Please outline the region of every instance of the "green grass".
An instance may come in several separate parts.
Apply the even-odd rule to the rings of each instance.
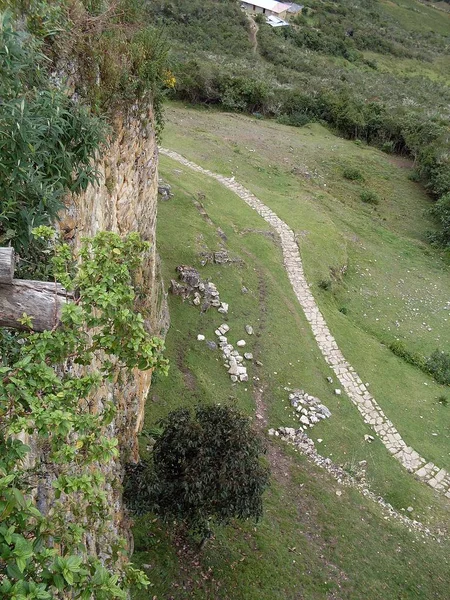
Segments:
[[[159,205],[158,242],[166,282],[174,277],[177,264],[192,264],[218,285],[222,300],[229,302],[230,341],[246,337],[249,349],[262,364],[249,366],[250,382],[232,386],[219,354],[195,339],[199,332],[214,341],[214,329],[225,319],[214,310],[204,314],[178,297],[169,296],[171,325],[167,338],[167,355],[172,362],[168,378],[157,378],[150,393],[144,431],[173,408],[203,401],[234,402],[254,416],[256,391],[261,389],[270,426],[295,425],[284,387],[300,387],[317,396],[332,410],[332,417],[310,430],[313,439],[323,438],[319,451],[350,470],[359,460],[367,460],[367,475],[371,488],[401,511],[413,505],[413,516],[434,528],[447,528],[449,503],[403,470],[377,439],[368,445],[363,435],[370,432],[347,397],[336,397],[326,379],[331,373],[321,356],[282,267],[282,254],[266,223],[233,194],[209,178],[197,174],[162,156],[160,174],[171,184],[174,198]],[[346,264],[354,254],[354,246],[371,254],[402,242],[414,255],[446,274],[438,255],[424,252],[423,227],[413,222],[428,202],[418,186],[407,179],[407,173],[379,152],[339,140],[320,127],[297,130],[242,117],[170,107],[164,144],[201,164],[226,174],[234,173],[296,229],[314,292],[346,356],[361,373],[406,440],[428,457],[444,465],[449,446],[444,437],[448,409],[433,398],[441,388],[392,355],[379,343],[379,335],[358,322],[356,307],[350,303],[349,315],[340,314],[337,293],[346,296],[341,283],[338,292],[319,292],[319,277],[329,276],[329,266]],[[200,558],[176,531],[148,518],[139,520],[135,529],[137,563],[145,566],[155,587],[134,598],[309,598],[444,598],[448,587],[448,545],[413,535],[402,525],[386,520],[378,507],[353,490],[345,489],[341,497],[336,496],[337,482],[283,445],[270,439],[271,462],[275,465],[273,483],[266,499],[266,515],[256,529],[250,524],[222,527]],[[349,164],[360,167],[372,186],[397,185],[413,194],[405,219],[389,214],[389,227],[350,194],[355,184],[344,179],[340,171]],[[222,245],[241,263],[199,266],[201,252],[218,250]],[[200,200],[210,220],[201,215],[194,203]],[[255,327],[255,336],[245,336],[245,324]],[[383,283],[391,278],[381,268],[377,275]],[[358,279],[351,268],[344,286]],[[439,437],[427,435],[438,426],[443,428]],[[376,236],[385,234],[385,245],[376,244]],[[218,227],[228,236],[226,242],[219,236]],[[142,450],[145,455],[146,437],[142,435]]]

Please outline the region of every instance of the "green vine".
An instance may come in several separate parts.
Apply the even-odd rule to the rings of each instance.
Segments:
[[[142,316],[136,310],[133,286],[134,274],[149,246],[135,233],[122,238],[112,232],[102,232],[93,239],[84,240],[75,277],[70,276],[73,257],[67,245],[56,245],[52,261],[57,279],[69,290],[73,290],[75,300],[64,305],[60,327],[40,333],[31,331],[6,338],[6,350],[0,363],[0,596],[6,600],[47,600],[66,597],[101,600],[126,597],[126,591],[130,584],[148,585],[148,579],[126,561],[124,543],[118,542],[109,555],[101,560],[89,554],[86,544],[87,534],[101,537],[111,518],[104,486],[112,477],[99,469],[118,455],[117,440],[106,433],[115,414],[114,404],[102,396],[100,385],[117,377],[117,372],[134,368],[167,370],[167,361],[162,357],[163,341],[146,333]],[[37,233],[48,238],[52,231],[43,226]],[[95,412],[88,409],[95,394],[97,399]],[[39,491],[39,483],[51,487],[43,493]],[[39,507],[43,497],[49,499],[47,507]]]

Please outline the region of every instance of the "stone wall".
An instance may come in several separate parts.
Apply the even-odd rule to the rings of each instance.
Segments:
[[[138,275],[139,301],[138,309],[144,317],[147,330],[155,335],[164,336],[169,324],[167,306],[156,250],[156,227],[158,180],[158,150],[156,141],[151,107],[135,107],[127,116],[117,117],[113,135],[97,164],[99,176],[98,183],[89,187],[83,194],[68,198],[59,226],[65,239],[71,243],[75,251],[79,248],[83,237],[90,237],[102,230],[108,230],[123,234],[137,230],[145,240],[151,242],[151,249],[147,254]],[[105,490],[107,494],[111,518],[106,522],[101,536],[88,534],[86,541],[89,553],[108,561],[118,537],[124,537],[131,549],[132,539],[126,513],[123,509],[121,487],[124,462],[138,460],[138,445],[137,436],[143,424],[145,404],[151,383],[152,371],[141,372],[136,369],[130,374],[118,373],[114,383],[105,383],[86,404],[86,410],[97,413],[106,401],[112,401],[116,408],[116,415],[106,434],[119,439],[120,459],[100,466],[106,481]],[[56,474],[48,471],[36,488],[36,502],[42,512],[47,512],[51,507],[53,499],[52,484]],[[45,458],[45,453],[33,444],[33,456]]]
[[[158,180],[158,152],[153,123],[153,115],[150,105],[145,108],[135,106],[126,117],[117,117],[114,126],[114,133],[98,165],[99,178],[98,184],[90,186],[83,194],[67,199],[67,208],[60,224],[65,238],[72,241],[75,250],[79,247],[82,237],[93,237],[98,231],[107,230],[123,234],[137,230],[145,240],[151,242],[151,249],[146,257],[139,275],[139,285],[142,292],[139,309],[144,316],[147,328],[153,334],[164,335],[168,325],[167,308],[159,268],[159,262],[156,250],[156,227]],[[114,426],[115,434],[119,439],[122,452],[126,459],[137,460],[137,444],[136,435],[142,426],[145,402],[151,382],[151,372],[136,371],[124,381],[118,382],[108,390],[103,389],[98,393],[99,398],[106,393],[114,402],[117,407],[117,415]]]

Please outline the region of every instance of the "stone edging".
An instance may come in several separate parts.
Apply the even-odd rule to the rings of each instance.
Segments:
[[[450,473],[427,461],[412,448],[407,445],[392,423],[386,416],[353,368],[345,359],[329,329],[316,303],[305,277],[299,250],[294,233],[275,213],[248,190],[233,179],[214,173],[191,162],[179,154],[168,149],[160,148],[160,153],[199,173],[213,178],[233,192],[260,215],[280,235],[285,267],[295,294],[311,327],[314,336],[325,361],[329,364],[348,396],[358,409],[366,423],[372,427],[388,450],[410,473],[414,473],[416,477],[450,498]]]

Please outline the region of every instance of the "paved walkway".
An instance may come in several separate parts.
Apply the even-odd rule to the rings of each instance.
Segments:
[[[386,416],[353,368],[345,359],[329,329],[317,305],[306,280],[298,246],[293,231],[270,209],[248,190],[234,180],[214,173],[189,161],[177,153],[160,147],[160,154],[167,156],[193,170],[213,178],[235,193],[260,215],[263,219],[271,225],[280,236],[284,259],[284,264],[295,294],[311,327],[320,350],[326,361],[333,370],[342,387],[361,414],[365,422],[371,426],[391,454],[410,472],[433,488],[443,493],[450,499],[450,473],[425,460],[411,447],[406,444],[392,423]]]

